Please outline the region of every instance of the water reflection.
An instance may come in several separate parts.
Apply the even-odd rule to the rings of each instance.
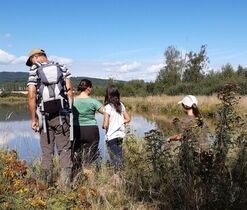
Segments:
[[[29,161],[41,158],[40,157],[41,153],[39,142],[39,135],[31,130],[31,123],[27,108],[26,106],[9,106],[7,107],[0,107],[0,142],[0,146],[10,149],[16,149],[19,153],[20,158]],[[140,115],[133,115],[131,123],[129,125],[130,132],[137,136],[142,137],[144,136],[144,132],[157,128],[155,121]],[[100,141],[99,146],[101,155],[103,159],[108,159],[108,155],[104,140],[105,138],[105,131],[101,127],[103,119],[103,116],[97,113],[96,118],[99,126],[100,134]]]
[[[19,153],[20,158],[23,159],[30,161],[40,157],[41,151],[40,153],[39,139],[39,135],[33,132],[30,127],[31,123],[32,122],[24,120],[22,121],[1,121],[0,124],[0,146],[3,147],[10,149],[16,149]]]
[[[3,147],[11,149],[16,149],[19,153],[20,158],[29,161],[37,159],[40,159],[41,153],[39,142],[39,135],[32,131],[30,118],[26,104],[21,106],[0,106],[0,147]],[[128,127],[130,132],[139,137],[143,137],[144,133],[152,129],[157,129],[162,131],[165,136],[169,136],[175,132],[173,124],[171,122],[175,116],[155,115],[151,113],[147,114],[136,114],[131,114],[132,118],[131,122]],[[103,116],[97,113],[96,118],[99,126],[100,136],[99,148],[100,150],[101,156],[105,161],[109,158],[107,150],[105,143],[105,130],[101,129],[103,118]],[[210,142],[214,140],[211,133]],[[213,128],[210,132],[213,133]]]
[[[153,123],[155,124],[155,128],[163,132],[164,134],[164,135],[168,136],[175,132],[174,129],[174,124],[173,126],[172,122],[175,117],[179,117],[180,116],[175,116],[159,115],[150,113],[146,114],[148,113],[140,115],[143,119],[144,117],[148,123]]]
[[[16,121],[29,120],[30,118],[30,116],[28,112],[28,108],[26,104],[18,105],[11,105],[1,104],[0,107],[0,121],[7,121],[5,120],[12,121]]]

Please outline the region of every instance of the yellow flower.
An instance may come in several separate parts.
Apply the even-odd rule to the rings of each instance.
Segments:
[[[13,151],[7,153],[3,155],[4,162],[5,161],[8,163],[12,162],[16,160],[18,155],[17,156],[17,152],[13,150]]]
[[[29,204],[34,207],[45,207],[46,206],[46,202],[43,200],[42,199],[39,195],[38,197],[28,199]]]
[[[22,181],[19,179],[14,179],[13,186],[13,188],[17,190],[18,189],[22,188],[24,184],[23,181]]]
[[[3,157],[4,161],[6,161],[8,163],[14,160],[14,157],[10,154],[5,154]]]
[[[29,191],[29,189],[27,188],[22,188],[24,189],[19,189],[21,190],[16,191],[16,193],[25,193]]]
[[[6,209],[11,209],[11,204],[7,202],[4,202],[4,204],[3,202],[1,206],[0,204],[1,209],[6,210],[4,209],[8,210]]]
[[[12,178],[15,176],[15,172],[11,169],[13,168],[9,168],[8,165],[3,171],[3,176],[8,178]]]
[[[69,192],[66,196],[66,197],[68,200],[72,200],[76,199],[77,195],[75,192]]]

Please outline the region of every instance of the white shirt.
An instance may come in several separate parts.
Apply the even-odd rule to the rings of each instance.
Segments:
[[[105,111],[108,115],[109,113],[109,124],[108,129],[106,135],[106,140],[110,140],[116,138],[123,138],[125,135],[124,117],[123,113],[125,112],[125,108],[123,104],[121,102],[121,114],[118,113],[113,106],[114,105],[107,104],[105,107]]]

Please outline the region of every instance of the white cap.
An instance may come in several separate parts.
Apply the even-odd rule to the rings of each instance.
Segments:
[[[196,97],[192,95],[189,95],[185,96],[182,100],[178,102],[178,104],[182,104],[181,103],[185,105],[185,106],[192,107],[193,103],[194,104],[198,105],[198,101]]]

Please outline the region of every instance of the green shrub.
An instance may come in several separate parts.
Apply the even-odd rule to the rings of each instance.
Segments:
[[[247,118],[238,116],[234,109],[235,104],[237,104],[239,98],[236,94],[237,86],[228,83],[219,94],[219,98],[222,102],[217,111],[217,118],[214,143],[209,150],[202,152],[198,152],[197,144],[198,138],[195,134],[194,131],[186,134],[189,141],[183,140],[180,145],[169,145],[164,143],[164,137],[160,132],[152,130],[147,133],[145,139],[128,138],[125,144],[125,160],[124,177],[127,183],[126,188],[127,192],[133,197],[140,200],[154,203],[157,209],[246,209],[247,205],[247,139]]]

